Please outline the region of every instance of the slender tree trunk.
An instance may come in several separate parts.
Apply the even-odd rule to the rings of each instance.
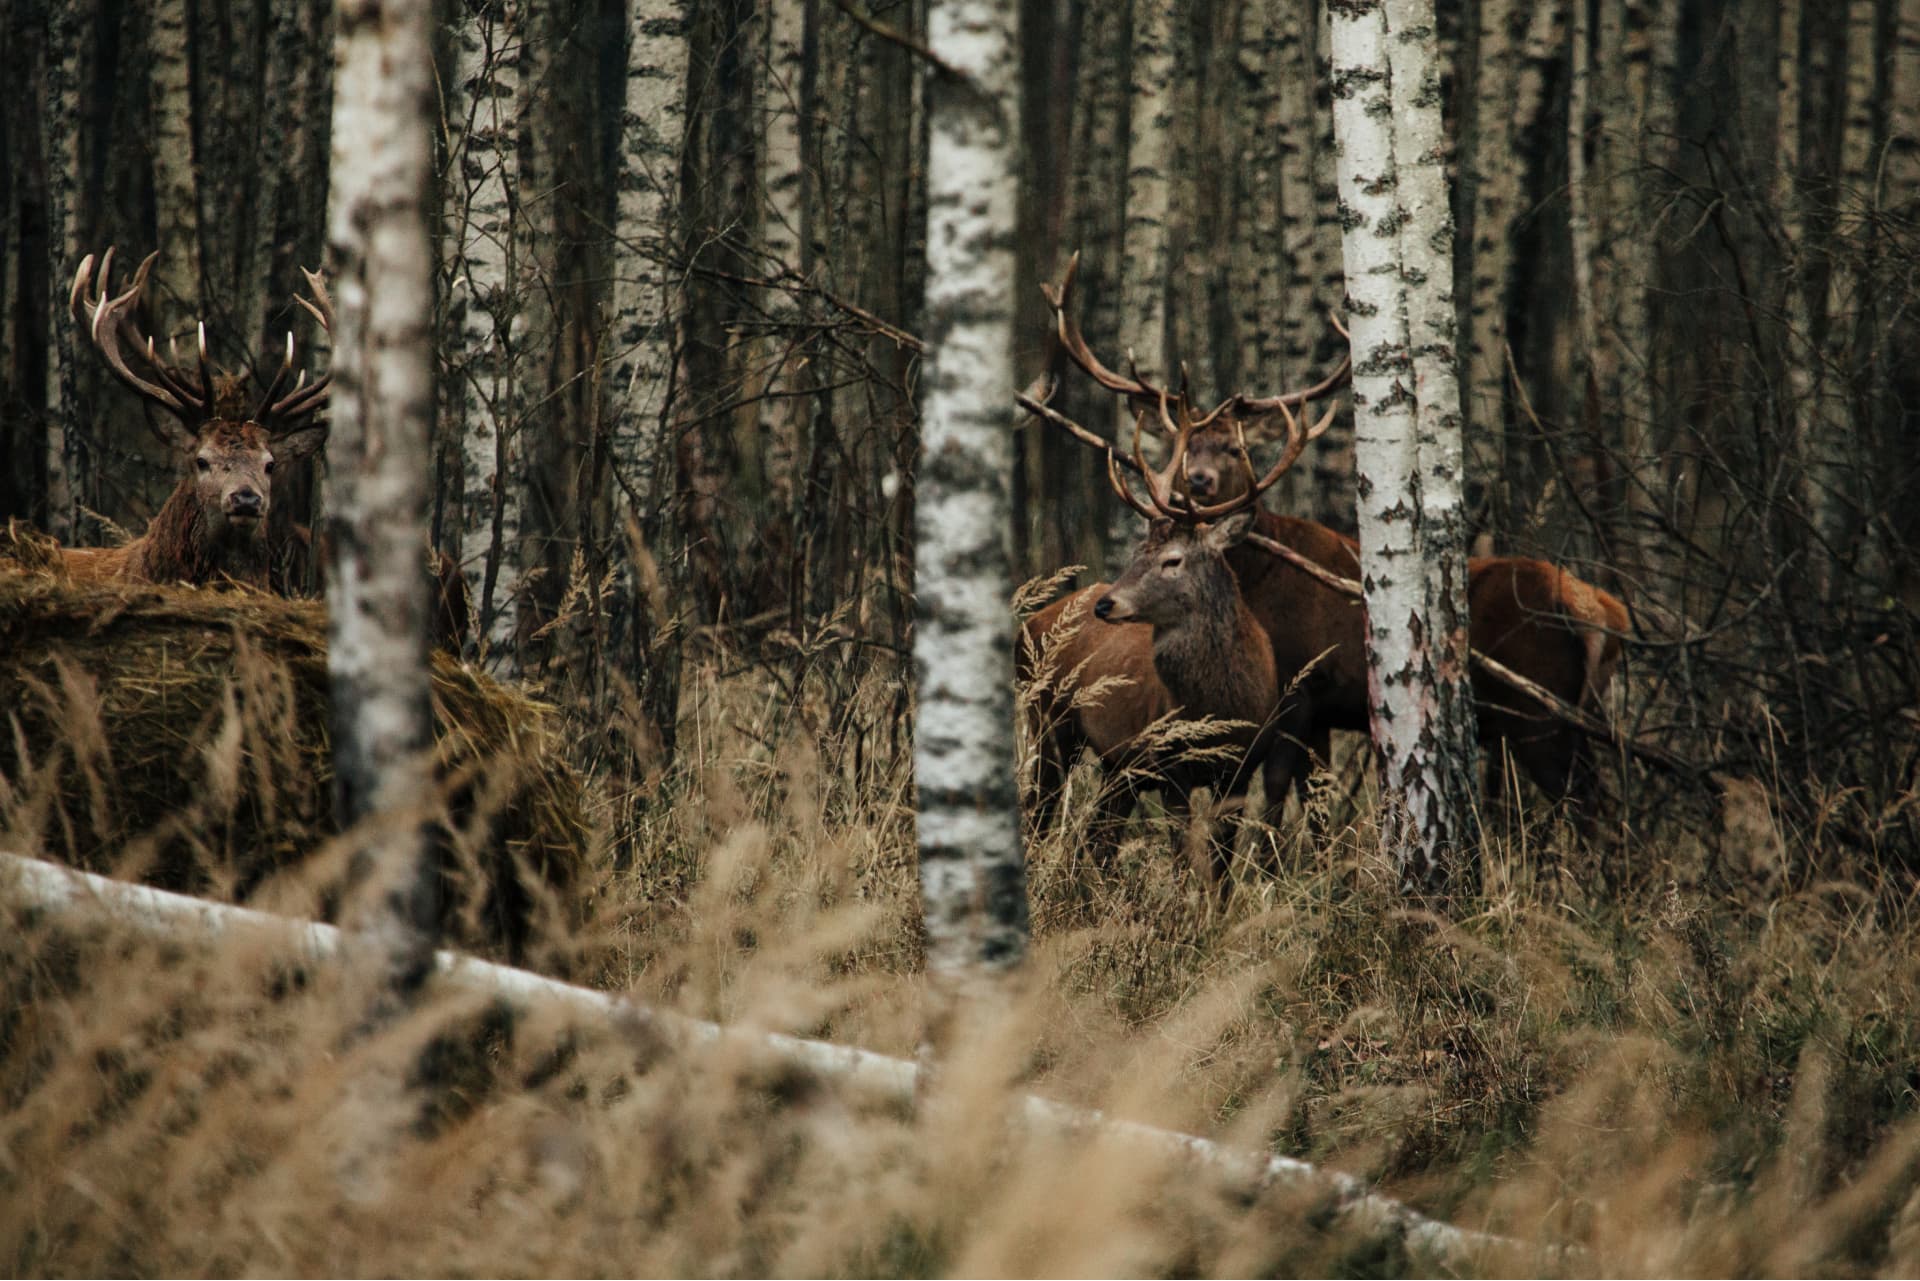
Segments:
[[[1425,670],[1419,673],[1433,706],[1421,743],[1418,788],[1431,788],[1436,820],[1422,824],[1428,850],[1442,851],[1465,840],[1471,823],[1477,767],[1475,712],[1468,674],[1466,459],[1457,350],[1458,329],[1453,252],[1455,226],[1443,118],[1442,62],[1433,0],[1385,0],[1393,126],[1393,161],[1399,218],[1399,255],[1415,402],[1415,446],[1418,458],[1417,513],[1424,592]]]
[[[521,500],[516,376],[513,323],[521,287],[515,268],[515,213],[521,198],[515,147],[525,102],[521,65],[526,19],[520,0],[469,0],[455,29],[454,189],[445,204],[452,225],[447,241],[456,254],[452,270],[450,321],[458,326],[456,375],[461,422],[462,510],[458,526],[458,555],[475,613],[475,640],[482,651],[511,670],[515,667]]]
[[[1920,0],[1894,0],[1893,46],[1888,105],[1890,112],[1884,199],[1885,207],[1897,217],[1913,218],[1920,203]]]
[[[1011,457],[1007,389],[1014,386],[1013,343],[1018,58],[1014,0],[934,0],[929,13],[929,46],[967,79],[929,76],[928,362],[917,495],[915,663],[919,689],[915,750],[919,813],[918,833],[928,969],[948,984],[964,986],[1015,966],[1026,952],[1027,906],[1017,807],[1013,729],[1009,474]]]
[[[1420,194],[1404,201],[1396,155],[1396,124],[1438,115],[1437,73],[1426,75],[1416,48],[1406,60],[1410,84],[1394,90],[1386,5],[1350,1],[1328,6],[1349,316],[1354,358],[1354,393],[1362,568],[1367,587],[1367,646],[1373,737],[1382,764],[1382,842],[1410,891],[1445,888],[1464,850],[1468,816],[1458,807],[1472,761],[1471,731],[1459,619],[1435,612],[1432,603],[1464,588],[1464,547],[1459,546],[1457,496],[1450,522],[1444,509],[1430,544],[1423,524],[1422,489],[1431,474],[1459,466],[1457,385],[1450,404],[1444,394],[1452,349],[1414,360],[1408,325],[1409,285],[1426,290],[1452,286],[1445,199],[1432,202],[1432,173],[1414,179]],[[1450,413],[1455,443],[1429,463],[1421,458],[1421,391],[1433,386],[1436,403],[1425,411],[1437,436]],[[1438,168],[1438,128],[1409,124],[1410,169]],[[1435,41],[1430,10],[1400,10],[1406,40],[1425,43],[1429,60]],[[1421,259],[1441,270],[1421,270]]]
[[[1503,445],[1505,427],[1507,315],[1512,281],[1514,220],[1521,207],[1526,162],[1514,138],[1513,99],[1517,78],[1516,20],[1521,11],[1515,0],[1480,0],[1478,54],[1471,92],[1460,106],[1472,119],[1463,125],[1462,174],[1470,181],[1472,198],[1467,313],[1469,332],[1465,413],[1468,424],[1468,480],[1484,489],[1483,508],[1490,515],[1504,512],[1509,504],[1500,496],[1505,483]]]
[[[629,554],[629,519],[645,545],[659,542],[666,530],[665,510],[675,479],[673,378],[677,330],[684,304],[678,284],[680,169],[685,132],[688,61],[688,14],[685,0],[630,0],[623,117],[618,149],[617,220],[612,249],[612,348],[606,395],[616,511],[614,555],[621,566],[621,594],[610,645],[666,755],[672,754],[678,699],[678,647],[654,643],[669,620],[653,617],[642,571]],[[656,558],[656,569],[669,580],[668,600],[678,605],[684,557],[670,552]]]
[[[761,159],[763,270],[769,276],[786,269],[802,273],[808,185],[802,145],[802,120],[810,107],[804,93],[807,5],[801,0],[760,0],[765,40],[760,66]],[[767,294],[767,314],[774,325],[760,356],[765,372],[758,412],[758,453],[762,463],[768,514],[779,534],[769,541],[787,551],[798,532],[790,526],[798,473],[804,456],[808,399],[792,395],[801,354],[791,348],[798,330],[798,309],[785,291],[775,290]]]
[[[1805,444],[1806,494],[1813,535],[1812,561],[1819,600],[1830,601],[1837,586],[1836,575],[1852,541],[1853,487],[1851,442],[1860,439],[1854,413],[1859,371],[1873,328],[1873,215],[1876,185],[1877,9],[1875,0],[1848,0],[1846,7],[1845,52],[1839,160],[1831,234],[1822,369],[1825,376],[1815,403],[1819,427]]]
[[[1091,343],[1113,346],[1120,340],[1121,290],[1116,283],[1123,275],[1127,177],[1127,27],[1118,14],[1090,0],[1082,6],[1071,139],[1068,224],[1072,231],[1064,252],[1082,251],[1080,296],[1082,330]],[[1043,502],[1042,563],[1053,565],[1075,562],[1125,564],[1121,549],[1131,547],[1131,511],[1112,497],[1085,450],[1055,433],[1042,433],[1032,443],[1039,462],[1029,487],[1032,493],[1050,496]],[[1070,378],[1064,390],[1067,404],[1083,406],[1082,421],[1109,420],[1112,404],[1082,381]],[[1093,495],[1089,506],[1065,499],[1068,494],[1088,494]],[[1091,513],[1106,513],[1099,524],[1086,518]]]
[[[1316,5],[1311,44],[1316,122],[1313,157],[1315,259],[1319,268],[1318,296],[1326,306],[1338,305],[1344,313],[1348,289],[1344,252],[1344,214],[1340,198],[1339,159],[1334,111],[1337,75],[1331,51],[1331,25],[1325,5]],[[1356,480],[1355,421],[1351,415],[1339,415],[1311,452],[1312,504],[1302,513],[1339,529],[1354,529],[1352,496]]]
[[[1170,269],[1169,236],[1172,213],[1171,164],[1176,101],[1172,0],[1134,0],[1128,102],[1129,119],[1121,260],[1111,277],[1118,280],[1120,349],[1169,385],[1176,381],[1169,364],[1168,298]],[[1105,548],[1109,563],[1122,564],[1138,533],[1134,514],[1122,504],[1111,506]],[[1123,399],[1114,412],[1116,438],[1127,439],[1134,420]]]
[[[47,243],[54,257],[49,274],[46,391],[46,482],[48,531],[61,541],[72,541],[79,530],[79,507],[93,505],[80,433],[69,426],[79,409],[76,333],[68,311],[67,286],[83,252],[78,241],[81,227],[83,86],[86,42],[96,18],[93,0],[53,0],[46,6],[45,93],[40,105],[46,196]]]
[[[1297,47],[1297,38],[1290,46],[1282,34],[1287,22],[1279,4],[1253,0],[1241,9],[1241,29],[1237,34],[1239,111],[1237,172],[1243,197],[1237,210],[1235,259],[1231,273],[1238,345],[1235,369],[1238,385],[1252,390],[1266,384],[1284,365],[1293,318],[1287,311],[1290,259],[1284,197],[1283,158],[1304,115],[1288,118],[1285,92],[1290,82],[1284,54]]]
[[[148,19],[149,88],[152,117],[152,166],[160,258],[152,279],[163,310],[156,329],[162,334],[184,334],[204,314],[201,285],[199,208],[192,126],[193,114],[189,80],[188,19],[186,0],[158,0]]]
[[[345,0],[339,5],[329,233],[336,305],[329,451],[333,478],[329,524],[334,552],[329,578],[329,650],[337,817],[343,828],[360,824],[371,866],[363,894],[364,928],[387,957],[390,982],[404,992],[430,971],[437,918],[437,882],[422,839],[422,822],[431,801],[431,714],[427,662],[429,603],[422,553],[429,482],[428,439],[433,406],[431,342],[432,259],[425,210],[431,176],[430,114],[434,100],[427,0]]]

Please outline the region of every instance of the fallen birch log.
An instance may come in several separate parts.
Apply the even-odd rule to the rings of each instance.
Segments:
[[[1333,1223],[1366,1236],[1400,1239],[1417,1256],[1457,1267],[1495,1247],[1515,1247],[1513,1240],[1447,1225],[1374,1191],[1364,1180],[1292,1158],[1230,1149],[1207,1139],[1112,1117],[1028,1094],[1018,1101],[1020,1119],[1041,1132],[1101,1135],[1203,1166],[1244,1195],[1281,1187],[1325,1194]],[[921,1071],[914,1063],[856,1048],[744,1027],[729,1027],[642,1005],[622,995],[578,987],[534,973],[442,950],[435,955],[438,979],[456,989],[499,997],[517,1005],[553,1007],[646,1034],[667,1044],[718,1045],[782,1068],[799,1068],[846,1088],[895,1102],[913,1102]],[[330,925],[288,918],[119,881],[41,860],[0,852],[0,897],[11,901],[13,914],[23,909],[101,915],[147,935],[180,942],[249,929],[285,941],[310,960],[350,960],[362,944],[353,935]]]

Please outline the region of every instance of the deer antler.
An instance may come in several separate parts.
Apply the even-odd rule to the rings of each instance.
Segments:
[[[1129,352],[1129,365],[1133,376],[1129,378],[1113,372],[1092,353],[1067,309],[1081,254],[1077,250],[1072,256],[1060,284],[1056,286],[1042,282],[1041,289],[1054,312],[1056,333],[1062,347],[1077,366],[1107,390],[1128,397],[1136,411],[1150,409],[1167,395],[1164,390],[1143,379]]]
[[[158,253],[151,254],[141,263],[129,288],[118,296],[110,296],[109,283],[114,251],[111,246],[101,260],[97,282],[93,275],[95,257],[90,253],[81,261],[70,290],[69,309],[84,326],[87,337],[117,377],[134,391],[195,427],[209,413],[213,384],[207,352],[204,323],[198,329],[198,344],[201,373],[199,385],[157,359],[152,338],[140,334],[134,320],[144,286]],[[121,346],[123,339],[130,339],[146,363],[148,378],[135,372]]]
[[[317,411],[324,403],[329,393],[332,374],[323,375],[308,386],[305,372],[301,371],[291,392],[279,401],[275,398],[288,373],[292,371],[295,351],[293,333],[288,330],[285,359],[254,414],[255,420],[264,423],[289,423]],[[296,295],[294,301],[312,315],[325,333],[331,336],[333,305],[324,281],[318,273],[303,268],[302,273],[314,298],[310,300]]]

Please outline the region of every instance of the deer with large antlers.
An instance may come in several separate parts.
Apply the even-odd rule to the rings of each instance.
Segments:
[[[114,250],[107,250],[95,278],[93,255],[82,260],[71,287],[70,307],[89,340],[118,379],[164,413],[149,419],[182,468],[177,484],[141,536],[114,548],[62,548],[65,569],[73,578],[204,584],[225,577],[264,588],[268,584],[269,552],[267,532],[272,474],[278,464],[310,455],[323,444],[328,429],[318,417],[327,402],[329,377],[309,381],[303,370],[288,389],[294,370],[294,340],[289,331],[284,359],[262,396],[249,398],[244,378],[216,372],[209,358],[205,325],[198,326],[196,367],[189,369],[159,358],[153,340],[139,332],[136,314],[156,253],[143,261],[126,291],[114,296],[109,286]],[[330,331],[332,303],[318,275],[305,273],[313,298],[296,300]]]
[[[1067,308],[1078,255],[1059,286],[1042,285],[1054,312],[1055,341],[1073,363],[1107,390],[1126,397],[1136,416],[1134,447],[1125,452],[1027,394],[1018,399],[1025,408],[1104,454],[1115,493],[1153,519],[1200,519],[1258,499],[1325,425],[1300,429],[1292,408],[1339,389],[1347,365],[1314,387],[1266,399],[1232,396],[1204,415],[1194,414],[1185,391],[1173,396],[1138,375],[1117,375],[1090,352]],[[1254,529],[1225,553],[1249,612],[1267,634],[1279,689],[1292,691],[1274,720],[1297,730],[1297,746],[1325,761],[1333,729],[1366,731],[1369,716],[1361,605],[1338,584],[1359,574],[1358,544],[1321,524],[1257,509]],[[1594,708],[1612,679],[1628,617],[1622,602],[1549,563],[1523,558],[1474,558],[1468,567],[1471,646],[1576,708]],[[1065,774],[1083,745],[1108,758],[1161,714],[1170,697],[1161,680],[1141,680],[1150,641],[1136,629],[1067,628],[1105,588],[1097,585],[1065,597],[1029,619],[1021,639],[1022,663],[1029,675],[1042,651],[1070,688],[1042,697],[1038,820],[1047,823]],[[1594,787],[1586,737],[1528,697],[1477,667],[1474,676],[1480,735],[1492,747],[1490,787],[1505,791],[1504,764],[1508,757],[1552,796],[1588,800]],[[1264,764],[1269,819],[1276,818],[1290,786],[1304,795],[1304,753],[1277,739]],[[1248,454],[1248,440],[1277,420],[1288,426],[1288,442],[1276,467],[1257,477]],[[1173,458],[1156,472],[1138,447],[1140,427],[1151,414],[1171,439]],[[1111,674],[1133,682],[1095,704],[1073,695]],[[1134,496],[1128,474],[1140,478],[1146,502]],[[1110,809],[1127,801],[1108,792],[1101,800]]]
[[[1150,521],[1150,533],[1127,573],[1145,579],[1151,563],[1191,574],[1197,562],[1218,562],[1234,579],[1235,591],[1213,590],[1189,603],[1205,603],[1153,630],[1086,623],[1087,614],[1116,623],[1130,616],[1101,610],[1115,589],[1102,582],[1062,598],[1029,618],[1020,638],[1019,663],[1030,688],[1038,766],[1035,815],[1042,830],[1049,824],[1067,773],[1083,748],[1091,748],[1109,769],[1097,806],[1109,820],[1125,813],[1139,779],[1170,786],[1177,801],[1202,784],[1233,798],[1243,794],[1256,768],[1264,775],[1271,816],[1304,773],[1302,755],[1316,725],[1312,672],[1321,656],[1291,624],[1302,608],[1355,614],[1349,602],[1295,571],[1296,582],[1267,581],[1288,571],[1247,547],[1246,537],[1278,535],[1276,521],[1338,539],[1331,531],[1271,515],[1258,502],[1332,422],[1332,409],[1309,426],[1293,410],[1335,393],[1346,381],[1346,363],[1314,386],[1270,398],[1230,397],[1203,414],[1196,412],[1186,389],[1174,395],[1140,376],[1114,373],[1093,355],[1066,311],[1078,255],[1060,286],[1043,286],[1055,313],[1055,341],[1084,372],[1127,401],[1136,414],[1131,452],[1122,454],[1105,440],[1028,396],[1021,403],[1104,454],[1114,492]],[[1241,736],[1239,755],[1184,764],[1154,757],[1152,726],[1170,717],[1223,716],[1228,706],[1259,733]],[[1140,435],[1150,417],[1167,433],[1172,451],[1165,466],[1155,470],[1146,459]],[[1249,447],[1283,424],[1287,441],[1274,465],[1256,475]],[[1204,662],[1168,661],[1170,655],[1208,653]],[[1295,599],[1281,607],[1282,587],[1298,589]],[[1258,706],[1253,690],[1270,690]]]

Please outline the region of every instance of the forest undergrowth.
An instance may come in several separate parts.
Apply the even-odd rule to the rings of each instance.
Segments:
[[[1657,822],[1612,845],[1577,835],[1533,798],[1488,823],[1481,890],[1444,912],[1405,900],[1377,853],[1357,761],[1315,784],[1315,816],[1246,834],[1235,893],[1220,904],[1171,817],[1148,805],[1106,861],[1088,855],[1088,768],[1076,776],[1064,823],[1031,849],[1034,953],[1006,1007],[957,1044],[917,1108],[875,1101],[718,1045],[670,1045],[638,1023],[590,1023],[434,991],[403,1019],[370,1026],[372,976],[349,965],[306,965],[258,936],[166,943],[28,908],[0,889],[0,1268],[14,1275],[127,1274],[1381,1274],[1433,1265],[1332,1224],[1323,1195],[1293,1187],[1258,1194],[1095,1134],[1041,1134],[1013,1124],[1016,1099],[1029,1092],[1354,1173],[1434,1217],[1506,1238],[1469,1261],[1485,1274],[1911,1274],[1919,1268],[1920,930],[1908,890],[1846,849],[1785,828],[1759,787],[1727,790],[1708,831]],[[553,944],[576,978],[690,1015],[914,1055],[925,1021],[902,669],[846,644],[753,664],[715,644],[687,668],[678,762],[635,789],[589,788],[598,862],[584,931]],[[22,854],[64,858],[48,826]]]

